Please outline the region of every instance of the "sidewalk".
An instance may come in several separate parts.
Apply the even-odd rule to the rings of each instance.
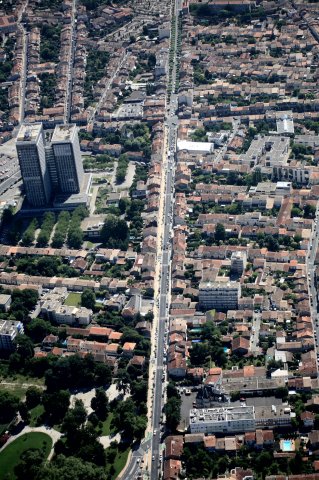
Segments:
[[[12,435],[8,441],[0,448],[0,452],[3,450],[11,443],[21,436],[27,433],[35,432],[39,432],[44,433],[51,437],[53,444],[52,442],[52,447],[48,457],[48,461],[49,459],[50,461],[53,456],[54,452],[54,446],[57,441],[61,438],[62,434],[56,430],[52,428],[43,426],[37,427],[33,427],[25,426],[22,431],[15,435]]]

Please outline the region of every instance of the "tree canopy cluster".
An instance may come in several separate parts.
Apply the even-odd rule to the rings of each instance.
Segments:
[[[75,269],[64,263],[61,257],[47,256],[41,257],[26,257],[19,259],[13,260],[17,267],[18,272],[26,273],[27,275],[38,276],[43,276],[52,277],[56,275],[63,277],[75,277],[79,275],[79,272]]]
[[[70,220],[70,216],[69,212],[65,211],[66,212],[61,212],[58,217],[58,221],[56,225],[52,242],[52,247],[55,248],[61,248],[63,245],[65,241],[68,230],[68,228]]]
[[[174,384],[169,382],[167,389],[167,401],[165,405],[166,423],[168,429],[174,432],[179,424],[181,419],[181,415],[180,411],[181,407],[181,398]]]
[[[77,249],[81,248],[83,241],[83,233],[81,229],[81,223],[84,218],[88,215],[87,208],[80,206],[75,209],[72,213],[67,237],[67,242],[69,247],[72,248]]]
[[[101,232],[101,240],[107,247],[111,248],[115,248],[126,249],[128,245],[129,234],[129,230],[126,221],[119,218],[114,215],[108,215],[105,220]]]
[[[226,364],[227,358],[224,352],[221,340],[221,331],[210,321],[204,325],[200,335],[201,343],[194,343],[190,351],[190,361],[193,366],[201,366],[206,364],[211,361],[215,362],[216,365],[222,367]]]
[[[41,227],[41,230],[37,238],[37,246],[41,248],[47,246],[49,243],[50,238],[55,222],[55,215],[51,212],[46,212],[44,215]]]
[[[118,162],[116,172],[116,183],[119,184],[123,183],[125,179],[126,176],[129,163],[125,154],[120,156]]]
[[[29,225],[25,231],[22,237],[22,244],[25,246],[31,246],[35,239],[35,234],[36,230],[38,227],[38,222],[36,218],[32,219]]]

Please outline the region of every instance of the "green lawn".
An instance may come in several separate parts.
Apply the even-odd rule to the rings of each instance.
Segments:
[[[51,450],[52,444],[52,440],[47,434],[39,432],[33,432],[25,434],[18,438],[6,447],[0,454],[0,466],[1,478],[5,478],[7,480],[15,480],[14,469],[19,463],[21,455],[27,450],[32,448],[35,449],[43,450],[43,456],[46,460]]]
[[[115,431],[112,427],[111,429],[111,422],[113,418],[113,416],[112,412],[110,412],[107,418],[103,423],[102,431],[101,436],[105,436],[110,435],[113,433],[115,433]]]
[[[27,384],[43,386],[44,384],[44,378],[41,378],[31,377],[19,374],[14,374],[16,375],[1,375],[0,377],[0,381],[2,382],[9,383],[13,383],[17,385],[18,386],[23,383]],[[1,384],[0,387],[1,388],[5,387],[5,385]]]
[[[81,305],[81,294],[79,293],[70,293],[66,299],[64,303],[65,305],[78,307],[79,306]]]
[[[30,420],[30,426],[33,427],[39,426],[38,421],[38,419],[42,416],[44,412],[44,408],[43,405],[37,405],[37,406],[30,410],[31,417]]]
[[[21,400],[23,400],[25,396],[26,391],[28,388],[29,387],[25,387],[18,384],[16,385],[5,385],[1,384],[0,387],[3,392],[4,390],[8,391],[19,398]]]
[[[124,467],[125,467],[128,456],[130,451],[130,447],[123,451],[119,451],[119,449],[113,464],[115,471],[114,475],[112,476],[112,480],[115,480]]]

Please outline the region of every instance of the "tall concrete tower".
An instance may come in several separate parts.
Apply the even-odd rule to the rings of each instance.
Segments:
[[[46,205],[50,202],[51,194],[51,183],[45,155],[44,137],[42,123],[36,124],[26,124],[21,126],[17,137],[16,146],[20,167],[27,200],[30,205],[36,207],[41,207]]]
[[[81,189],[84,175],[79,141],[76,124],[70,125],[57,125],[52,136],[51,143],[54,155],[59,188],[59,192],[68,194],[79,193]]]

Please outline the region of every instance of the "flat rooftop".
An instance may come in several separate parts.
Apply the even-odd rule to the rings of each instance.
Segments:
[[[216,289],[214,290],[222,289],[222,290],[226,288],[229,289],[234,289],[238,290],[240,287],[240,283],[235,281],[231,281],[228,277],[224,277],[224,280],[216,281],[209,281],[211,280],[205,281],[201,281],[199,287],[200,291],[202,289]]]
[[[249,420],[253,420],[255,417],[254,406],[239,406],[235,407],[223,407],[203,409],[190,409],[190,423],[201,422],[223,422],[228,421]]]
[[[51,141],[52,143],[57,142],[64,142],[72,140],[75,134],[76,130],[76,126],[75,124],[72,124],[68,125],[56,125],[52,136]]]
[[[35,123],[33,124],[25,124],[21,125],[17,138],[17,142],[35,142],[37,139],[40,133],[42,128],[42,124],[40,123]]]

